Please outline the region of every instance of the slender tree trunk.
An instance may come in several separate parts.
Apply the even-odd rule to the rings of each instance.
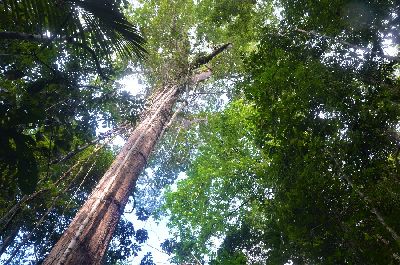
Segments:
[[[19,230],[19,226],[15,226],[8,235],[4,235],[4,237],[0,246],[0,256],[2,256],[5,252],[8,247],[13,243],[15,238],[18,234]]]
[[[185,84],[174,84],[157,93],[153,98],[152,104],[145,114],[143,119],[134,131],[117,157],[75,217],[68,228],[47,257],[43,264],[100,264],[121,215],[128,200],[130,193],[133,188],[140,173],[145,166],[148,158],[155,145],[165,129],[172,116],[172,110]],[[206,63],[230,45],[226,44],[207,56],[202,63]],[[202,73],[191,78],[189,82],[199,82],[210,76]]]
[[[366,205],[375,216],[380,223],[391,235],[397,244],[400,246],[400,237],[394,229],[388,225],[379,211],[373,205],[370,199],[360,190],[356,187],[350,179],[349,177],[345,176],[343,176],[343,177],[351,187],[351,188],[355,190],[356,192],[361,198],[365,203]]]
[[[0,39],[6,39],[23,40],[40,42],[44,42],[48,40],[49,39],[47,36],[43,36],[38,34],[32,34],[20,32],[10,32],[2,31],[4,32],[0,32]]]

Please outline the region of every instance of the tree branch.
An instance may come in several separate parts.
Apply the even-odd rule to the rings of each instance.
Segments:
[[[45,43],[50,41],[56,40],[55,36],[50,37],[36,34],[32,34],[20,32],[0,32],[0,39],[4,39],[23,40],[36,42]],[[65,41],[70,44],[72,44],[80,47],[90,54],[95,64],[97,71],[101,78],[107,81],[111,80],[106,76],[105,75],[100,65],[100,63],[94,50],[92,49],[87,45],[74,40],[70,37],[61,37],[57,40]]]
[[[190,66],[190,70],[193,70],[209,62],[215,57],[219,54],[223,52],[223,51],[228,48],[233,44],[229,43],[226,43],[213,51],[213,52],[205,56],[203,56],[197,59],[193,62],[192,62]]]
[[[207,79],[212,75],[212,71],[211,70],[207,70],[205,71],[204,71],[194,75],[191,79],[192,83],[195,84],[203,81]]]
[[[307,31],[302,29],[296,28],[295,31],[303,33],[308,35],[313,36],[319,37],[323,39],[327,39],[339,42],[341,44],[347,46],[356,50],[366,50],[371,53],[376,55],[376,52],[368,48],[363,47],[355,44],[350,43],[346,41],[338,41],[334,39],[334,37],[329,36],[318,33],[314,31]],[[390,61],[399,62],[400,60],[400,58],[398,57],[387,55],[383,55],[385,54],[381,55],[378,55]]]
[[[359,196],[364,202],[367,207],[369,208],[370,212],[374,214],[382,226],[390,233],[392,237],[399,246],[400,246],[400,237],[394,229],[388,225],[379,211],[373,205],[371,200],[359,189],[355,186],[348,176],[343,175],[341,178],[345,180],[350,186]]]
[[[49,39],[47,36],[43,36],[38,34],[33,34],[18,32],[0,32],[0,39],[6,39],[23,40],[39,42],[45,42],[49,40]]]

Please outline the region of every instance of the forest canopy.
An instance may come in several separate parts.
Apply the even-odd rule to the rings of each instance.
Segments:
[[[84,212],[85,206],[113,169],[133,166],[126,161],[134,152],[144,166],[130,184],[116,181],[115,195],[100,194],[106,209],[114,207],[112,203],[119,200],[119,190],[129,189],[117,205],[121,205],[110,244],[104,241],[105,257],[100,259],[103,264],[127,264],[140,252],[149,236],[146,230],[138,228],[122,214],[126,204],[133,208],[138,220],[167,220],[170,237],[158,247],[171,258],[164,264],[400,264],[400,179],[399,175],[400,127],[400,94],[399,61],[400,5],[394,1],[348,1],[162,0],[122,1],[118,0],[20,1],[8,0],[0,3],[0,261],[11,264],[42,264],[47,257],[53,258],[68,226],[75,216],[87,215],[75,230],[78,247],[91,245],[85,233],[77,233],[97,214],[96,210]],[[142,95],[133,95],[122,89],[121,80],[129,76],[141,83],[145,91]],[[127,153],[130,142],[149,118],[153,132],[142,133]],[[140,139],[154,139],[154,151],[139,148]],[[117,134],[128,142],[122,150],[110,144]],[[141,261],[140,265],[153,264],[155,253],[148,252]],[[69,249],[61,251],[59,263],[63,263],[69,253]],[[100,133],[100,127],[109,129],[106,133]]]

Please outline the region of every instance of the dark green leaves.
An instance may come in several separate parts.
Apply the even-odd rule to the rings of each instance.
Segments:
[[[116,51],[125,56],[136,56],[142,59],[146,52],[143,47],[144,41],[143,37],[139,34],[138,29],[124,17],[120,10],[119,1],[104,0],[98,1],[89,0],[81,1],[76,0],[66,1],[51,1],[39,0],[29,1],[25,0],[21,1],[16,1],[12,0],[3,2],[0,14],[2,18],[9,18],[2,22],[0,29],[11,32],[17,32],[35,34],[40,37],[44,35],[46,40],[44,46],[52,45],[53,42],[66,41],[73,44],[79,44],[78,47],[94,47],[97,52],[107,56],[111,56],[110,49]]]
[[[36,143],[30,136],[22,135],[18,135],[14,138],[16,147],[17,171],[16,176],[18,183],[18,185],[23,194],[28,194],[34,192],[39,178],[38,173],[38,168],[36,160],[32,150],[32,146]]]
[[[258,26],[257,47],[244,55],[244,82],[239,86],[246,98],[246,107],[233,103],[220,114],[212,114],[208,124],[196,132],[201,144],[196,151],[196,159],[190,164],[186,179],[178,182],[177,188],[167,193],[165,207],[170,213],[170,223],[176,239],[175,250],[175,262],[194,262],[193,255],[203,262],[205,255],[211,256],[212,264],[256,263],[272,264],[396,264],[399,259],[399,244],[391,231],[400,232],[398,220],[399,191],[397,155],[398,149],[399,100],[397,91],[398,81],[396,60],[382,53],[383,39],[391,38],[390,27],[398,36],[399,28],[397,13],[399,6],[391,1],[368,1],[279,1],[281,17],[277,21],[265,16]],[[202,16],[213,21],[212,26],[226,25],[226,30],[242,16],[236,11],[244,5],[229,6],[230,1],[222,1],[220,6],[213,1],[202,1],[200,5],[213,5]],[[211,239],[216,237],[222,242],[217,252]],[[256,10],[262,13],[268,10],[267,6],[258,5]],[[397,37],[393,37],[394,42],[398,45]]]
[[[138,229],[140,230],[137,230],[135,234],[135,238],[138,243],[144,243],[148,238],[148,234],[147,230],[143,229]]]
[[[44,257],[63,231],[82,203],[113,160],[113,151],[107,150],[95,151],[94,145],[106,139],[103,135],[97,140],[97,128],[102,125],[112,127],[121,122],[134,124],[142,108],[142,101],[127,93],[121,93],[119,84],[111,81],[119,78],[127,64],[118,55],[143,58],[145,52],[142,46],[144,41],[134,25],[123,16],[120,7],[121,1],[75,1],[13,0],[0,2],[0,191],[0,217],[2,221],[0,236],[3,241],[10,235],[14,235],[0,251],[2,256],[4,250],[9,254],[16,250],[20,250],[12,259],[15,264],[25,263],[33,257],[23,251],[26,245],[34,246],[36,255]],[[136,234],[129,222],[122,222],[114,236],[123,247],[117,246],[110,251],[108,261],[113,262],[135,254],[140,248],[131,238]],[[13,241],[16,235],[29,238],[20,249],[22,239]]]
[[[127,56],[131,56],[134,54],[142,58],[146,53],[145,49],[143,48],[144,40],[142,36],[138,32],[137,28],[128,21],[119,10],[117,3],[112,3],[112,1],[106,0],[97,1],[91,0],[87,0],[83,1],[71,1],[84,10],[83,16],[89,30],[92,31],[98,43],[93,43],[102,49],[104,53],[108,53],[110,43],[120,54]]]

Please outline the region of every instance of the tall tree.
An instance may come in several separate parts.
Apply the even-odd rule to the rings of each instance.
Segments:
[[[225,44],[206,56],[199,58],[190,64],[187,73],[183,71],[178,80],[171,80],[171,84],[162,88],[153,96],[149,107],[143,115],[142,119],[109,169],[105,174],[72,222],[67,230],[54,247],[43,264],[100,264],[122,212],[138,177],[147,162],[149,156],[157,141],[167,127],[173,115],[173,107],[181,93],[185,91],[186,86],[205,80],[211,75],[209,71],[192,75],[192,71],[209,62],[230,45]]]
[[[397,59],[383,53],[383,40],[399,30],[398,16],[391,13],[400,7],[393,2],[361,1],[280,1],[280,22],[276,23],[266,20],[256,48],[246,60],[245,67],[248,73],[238,87],[245,93],[247,109],[235,102],[226,108],[221,115],[213,115],[209,122],[196,127],[190,135],[200,138],[195,160],[190,165],[187,178],[178,183],[177,189],[167,194],[166,208],[170,216],[170,225],[176,237],[168,242],[175,250],[174,262],[196,264],[197,260],[214,264],[230,264],[237,261],[241,264],[284,264],[290,262],[294,264],[398,264],[400,255],[398,235],[400,228],[397,221],[399,197],[398,166],[398,133],[399,111]]]

